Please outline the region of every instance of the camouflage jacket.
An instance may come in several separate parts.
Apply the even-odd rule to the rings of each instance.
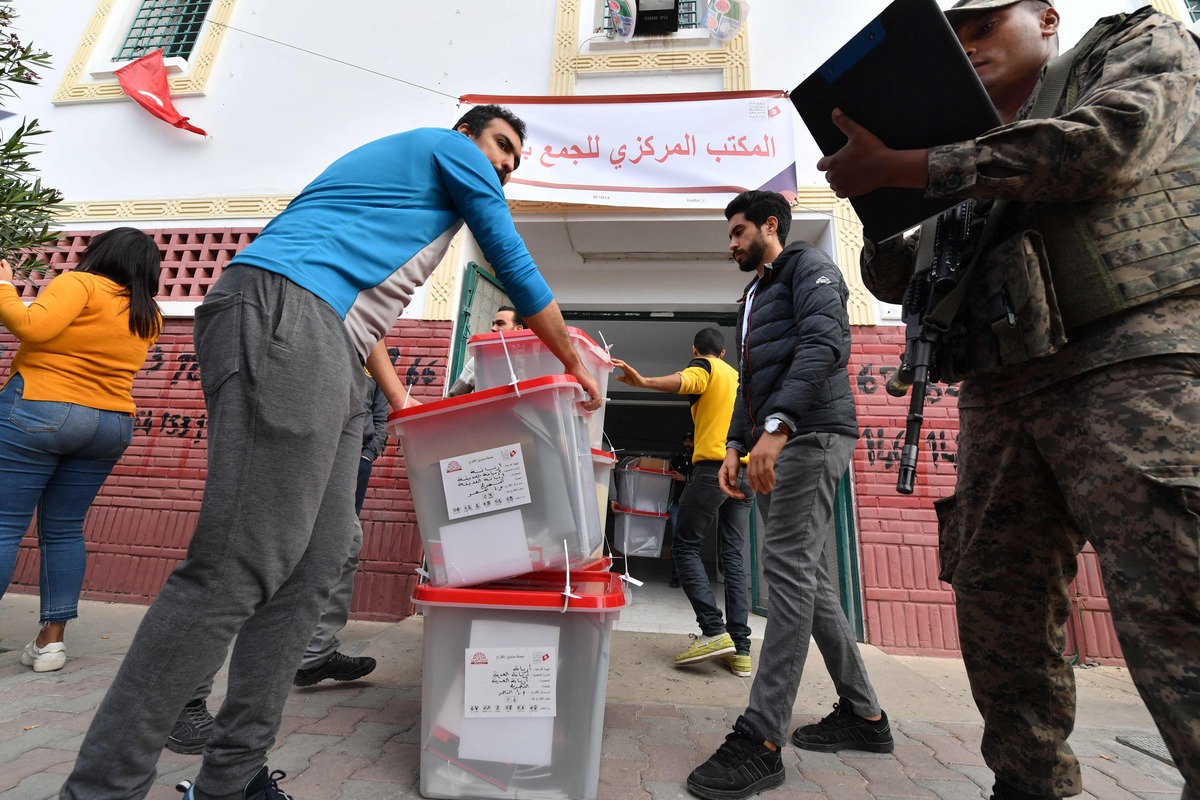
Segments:
[[[1174,296],[1200,284],[1200,235],[1190,222],[1200,211],[1200,48],[1179,22],[1146,8],[1128,16],[1123,24],[1075,59],[1078,89],[1070,109],[1065,98],[1054,118],[1024,119],[990,131],[974,140],[930,149],[926,196],[1018,201],[1017,209],[1034,204],[1071,203],[1079,210],[1130,310],[1069,333],[1069,342],[1052,354],[974,377],[963,384],[960,406],[1001,402],[1094,368],[1132,358],[1171,352],[1200,352],[1200,298]],[[900,302],[912,268],[916,239],[897,237],[882,243],[867,242],[861,257],[864,282],[870,291],[886,302]],[[1005,237],[997,234],[988,245],[998,247]]]

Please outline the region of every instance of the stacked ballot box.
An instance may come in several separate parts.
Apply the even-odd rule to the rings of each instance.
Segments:
[[[581,567],[603,550],[603,532],[597,503],[596,472],[588,439],[586,413],[579,406],[587,398],[581,386],[569,376],[555,374],[420,405],[390,414],[389,427],[401,440],[420,533],[426,556],[429,582],[438,587],[463,587],[540,570]]]
[[[398,411],[389,416],[389,429],[401,439],[429,580],[418,587],[413,599],[425,617],[421,794],[432,798],[595,798],[597,789],[600,739],[607,674],[609,631],[625,601],[619,577],[607,572],[612,559],[604,554],[603,523],[615,455],[592,446],[585,392],[573,377],[552,373]]]
[[[417,589],[413,600],[424,616],[420,794],[432,798],[596,798],[612,626],[626,602],[620,578],[612,573],[573,573],[565,587],[561,575],[537,574],[472,588],[438,588],[426,583]]]
[[[475,385],[477,390],[509,385],[514,382],[563,373],[563,364],[530,329],[472,335],[468,340],[467,349],[475,364]],[[608,382],[614,366],[607,350],[596,343],[584,332],[568,326],[569,338],[588,372],[598,383],[601,396],[606,398]],[[602,447],[604,424],[604,406],[588,417],[588,438],[592,447]]]
[[[614,510],[614,548],[626,556],[659,557],[664,541],[670,501],[671,489],[675,474],[666,460],[648,457],[631,456],[620,460],[614,471],[617,493],[616,506]]]

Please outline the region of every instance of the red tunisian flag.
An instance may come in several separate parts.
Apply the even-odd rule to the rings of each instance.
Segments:
[[[167,75],[163,58],[163,53],[160,48],[115,71],[119,83],[125,93],[150,113],[176,127],[206,136],[206,132],[190,124],[187,117],[182,116],[173,105],[170,99]]]

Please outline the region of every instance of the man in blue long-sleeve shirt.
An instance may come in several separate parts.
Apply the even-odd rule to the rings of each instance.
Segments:
[[[465,221],[530,329],[536,333],[587,391],[589,411],[600,407],[599,389],[571,345],[561,313],[511,220],[502,187],[518,164],[525,125],[504,108],[481,106],[472,109],[451,129],[418,129],[370,142],[335,161],[297,196],[226,269],[195,313],[195,341],[207,411],[208,470],[202,507],[189,550],[145,616],[121,669],[93,721],[61,798],[126,800],[143,797],[152,785],[156,760],[180,709],[221,665],[235,636],[227,694],[205,749],[202,768],[186,796],[276,800],[284,796],[266,765],[294,673],[351,546],[356,523],[354,493],[361,452],[367,365],[395,409],[409,400],[382,341],[421,284],[431,275]]]

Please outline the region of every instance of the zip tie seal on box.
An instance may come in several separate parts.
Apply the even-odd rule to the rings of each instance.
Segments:
[[[564,555],[566,556],[565,579],[564,589],[561,593],[564,597],[564,605],[562,609],[562,614],[568,611],[570,599],[582,599],[580,596],[571,592],[570,563],[569,556],[568,543],[565,538],[563,541],[564,549]]]
[[[515,374],[515,370],[509,353],[503,331],[499,331],[498,333],[510,374],[510,380],[509,385],[514,387],[516,391],[516,395],[519,399],[521,395],[518,384],[518,380]]]
[[[625,572],[620,577],[622,581],[636,587],[640,587],[644,585],[644,582],[634,578],[629,573],[629,557],[627,553],[624,558],[625,566]]]

